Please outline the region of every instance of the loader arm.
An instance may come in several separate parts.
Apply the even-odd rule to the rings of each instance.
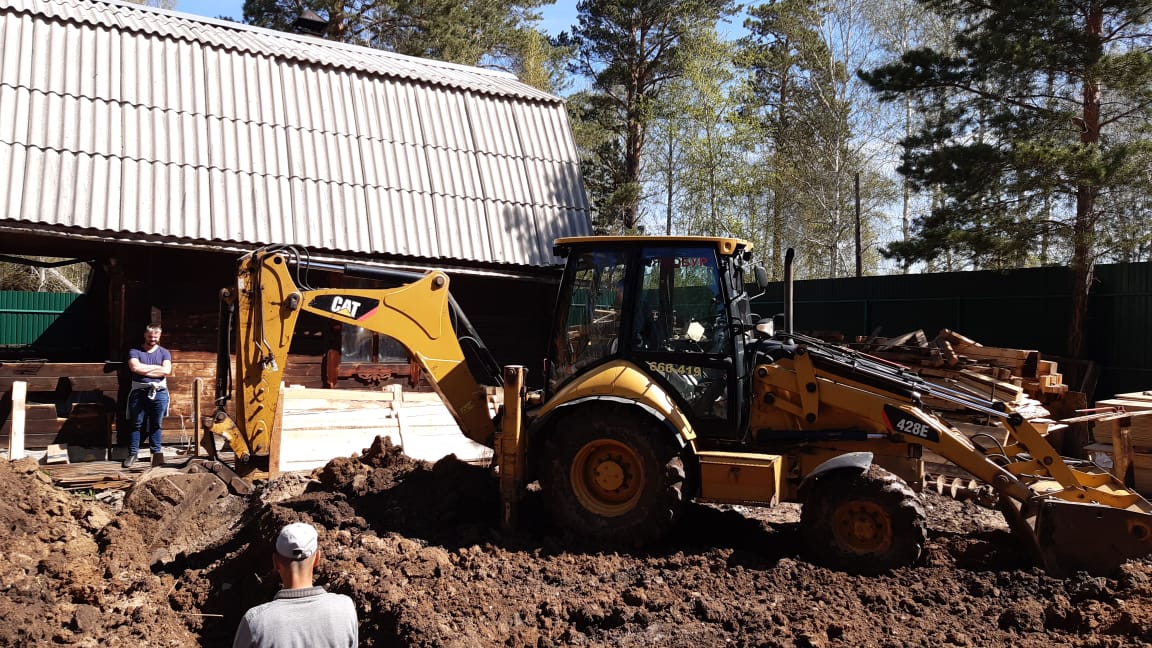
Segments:
[[[1080,569],[1102,574],[1129,557],[1145,556],[1152,551],[1152,504],[1108,472],[1090,463],[1062,458],[1045,437],[1044,423],[1027,420],[1005,402],[985,400],[927,382],[905,367],[799,335],[788,334],[769,345],[767,354],[773,361],[756,366],[753,421],[761,438],[801,430],[816,440],[822,431],[854,429],[863,437],[917,445],[929,449],[988,485],[1013,530],[1024,535],[1046,568],[1053,573],[1066,573]],[[1006,439],[991,453],[921,406],[921,398],[929,395],[979,411],[996,420]]]
[[[250,462],[252,457],[269,454],[288,353],[300,311],[307,311],[325,318],[388,335],[404,345],[428,375],[430,381],[468,438],[493,448],[496,428],[488,406],[488,392],[473,376],[453,322],[448,275],[438,271],[429,272],[395,288],[369,289],[309,289],[301,286],[294,273],[295,260],[279,250],[258,250],[240,259],[235,292],[223,295],[234,309],[236,365],[234,375],[235,420],[229,420],[223,409],[229,395],[217,393],[217,411],[211,431],[226,437],[240,465]]]

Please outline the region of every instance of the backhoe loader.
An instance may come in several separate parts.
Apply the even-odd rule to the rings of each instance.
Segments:
[[[448,275],[437,270],[415,275],[353,264],[339,266],[311,263],[293,248],[266,248],[241,258],[235,287],[222,291],[222,323],[236,323],[221,349],[212,432],[227,439],[241,472],[267,459],[288,348],[301,311],[389,335],[404,345],[421,366],[468,438],[494,449],[505,524],[515,524],[517,504],[528,483],[538,483],[558,525],[576,535],[610,545],[638,545],[659,539],[677,524],[690,501],[767,506],[784,501],[802,503],[801,532],[811,559],[850,572],[875,573],[916,562],[926,543],[925,511],[918,491],[924,474],[923,450],[931,450],[971,474],[980,484],[978,502],[999,509],[1042,566],[1056,576],[1083,570],[1102,575],[1152,550],[1152,504],[1095,464],[1060,457],[1046,438],[1046,423],[1021,416],[1011,405],[928,383],[910,369],[791,331],[791,251],[787,254],[783,330],[778,333],[751,311],[751,300],[767,288],[767,274],[752,259],[750,243],[731,237],[568,237],[555,242],[555,253],[565,259],[540,390],[526,391],[523,366],[498,367],[450,296]],[[997,420],[1009,439],[991,452],[972,442],[923,405],[928,395],[968,407]],[[301,280],[309,269],[336,271],[396,286],[370,289],[312,289]],[[497,417],[489,415],[489,394],[503,395]],[[234,385],[229,389],[229,352],[236,354]]]

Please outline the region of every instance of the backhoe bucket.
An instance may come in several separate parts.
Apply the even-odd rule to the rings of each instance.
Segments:
[[[1081,571],[1096,575],[1111,575],[1128,559],[1144,557],[1152,553],[1152,517],[1149,513],[1091,503],[1072,502],[1053,498],[1041,502],[1035,520],[1035,540],[1044,569],[1053,576],[1065,577]]]

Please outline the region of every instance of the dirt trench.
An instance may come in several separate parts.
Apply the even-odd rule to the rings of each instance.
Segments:
[[[1152,562],[1131,560],[1113,577],[1050,578],[1030,565],[996,513],[927,493],[930,541],[921,564],[873,577],[855,576],[815,566],[799,557],[798,509],[790,504],[770,509],[693,506],[680,528],[663,544],[634,552],[604,552],[576,545],[551,527],[539,501],[529,497],[517,533],[502,533],[497,520],[496,484],[488,471],[447,458],[434,465],[413,461],[380,439],[360,457],[336,459],[310,476],[286,474],[243,499],[203,477],[167,474],[137,484],[118,505],[106,505],[56,489],[31,461],[0,462],[0,589],[0,646],[227,646],[243,611],[270,598],[279,585],[270,565],[270,540],[283,523],[304,519],[320,529],[323,556],[317,580],[328,589],[350,595],[358,606],[361,646],[661,647],[678,646],[796,647],[1044,646],[1111,647],[1152,645]]]

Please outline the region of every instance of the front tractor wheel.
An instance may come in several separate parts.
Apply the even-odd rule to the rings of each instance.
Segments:
[[[679,448],[668,431],[648,416],[628,406],[604,404],[579,410],[565,417],[547,441],[541,481],[558,524],[577,535],[612,544],[638,546],[660,538],[677,522],[685,506],[683,491],[685,472]]]
[[[876,574],[913,563],[920,557],[927,540],[926,517],[922,500],[901,478],[873,464],[865,472],[846,471],[823,476],[813,486],[803,503],[801,514],[801,529],[806,549],[813,561],[831,567],[858,574]]]

